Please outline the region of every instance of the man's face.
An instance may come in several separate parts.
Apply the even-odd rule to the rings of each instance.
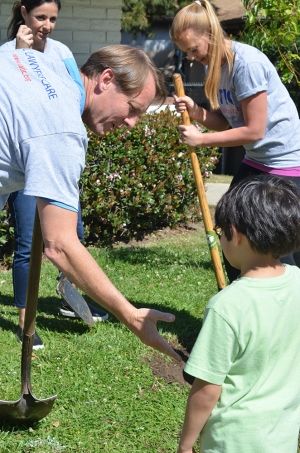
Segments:
[[[126,126],[130,129],[136,124],[139,118],[148,108],[153,101],[156,93],[155,82],[152,74],[150,73],[147,79],[144,87],[141,92],[134,96],[129,96],[121,92],[115,83],[113,74],[110,69],[106,69],[103,73],[99,75],[91,95],[91,100],[87,99],[86,108],[83,116],[83,120],[92,131],[99,135],[103,135],[108,132],[120,126]]]

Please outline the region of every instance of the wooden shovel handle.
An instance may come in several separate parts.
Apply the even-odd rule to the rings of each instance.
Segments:
[[[198,158],[193,147],[189,147],[189,150],[192,164],[192,168],[196,185],[199,202],[208,243],[217,283],[219,290],[220,290],[226,286],[224,273],[218,247],[218,241],[215,233],[213,229],[213,224],[207,200],[205,189],[201,172]],[[178,97],[186,96],[181,76],[180,74],[174,74],[173,79],[175,88],[175,92]],[[184,125],[190,125],[191,123],[189,115],[187,111],[185,111],[181,114]]]
[[[32,242],[29,274],[27,290],[26,305],[22,343],[21,366],[21,391],[22,395],[26,395],[31,394],[31,370],[32,350],[34,338],[36,316],[38,300],[39,286],[41,267],[43,248],[43,242],[38,212],[36,208]]]
[[[32,244],[29,275],[27,291],[26,309],[25,313],[24,330],[24,335],[32,336],[35,331],[35,322],[37,309],[40,277],[41,267],[43,248],[43,242],[40,224],[39,217],[37,209],[36,208],[34,227],[32,240]]]

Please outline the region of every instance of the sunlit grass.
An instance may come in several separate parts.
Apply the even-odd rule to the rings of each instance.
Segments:
[[[49,262],[43,262],[37,328],[45,344],[45,349],[34,354],[32,368],[32,380],[33,392],[39,399],[58,394],[57,400],[51,413],[37,425],[29,429],[13,429],[3,428],[0,432],[0,453],[56,453],[61,452],[92,453],[170,453],[175,451],[182,420],[189,386],[169,382],[154,376],[145,357],[151,358],[153,351],[146,347],[112,316],[108,322],[98,324],[90,329],[80,321],[58,317],[59,300],[55,293],[57,271]],[[138,306],[149,306],[174,313],[177,317],[174,324],[160,324],[160,330],[169,340],[187,349],[191,346],[200,327],[204,308],[210,296],[217,291],[205,238],[200,228],[173,233],[152,235],[147,241],[129,246],[119,246],[109,250],[91,249],[92,254],[118,287],[132,303]],[[0,338],[1,344],[0,365],[1,399],[13,400],[20,398],[20,347],[14,335],[17,318],[16,310],[12,305],[11,272],[2,271],[0,279],[1,302],[0,307]]]

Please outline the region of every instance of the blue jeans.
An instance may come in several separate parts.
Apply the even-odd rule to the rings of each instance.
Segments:
[[[23,191],[19,191],[11,194],[8,200],[9,208],[14,228],[14,235],[15,241],[14,248],[13,269],[12,267],[13,279],[14,303],[17,308],[26,308],[26,302],[27,285],[28,279],[32,237],[36,206],[36,199],[32,196],[24,195]],[[84,232],[80,207],[79,205],[77,228],[77,234],[80,240],[83,241]]]

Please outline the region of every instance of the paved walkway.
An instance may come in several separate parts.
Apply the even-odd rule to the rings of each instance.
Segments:
[[[229,184],[225,183],[205,183],[206,190],[206,194],[209,206],[216,206],[217,203],[223,194],[228,190],[229,186]]]

